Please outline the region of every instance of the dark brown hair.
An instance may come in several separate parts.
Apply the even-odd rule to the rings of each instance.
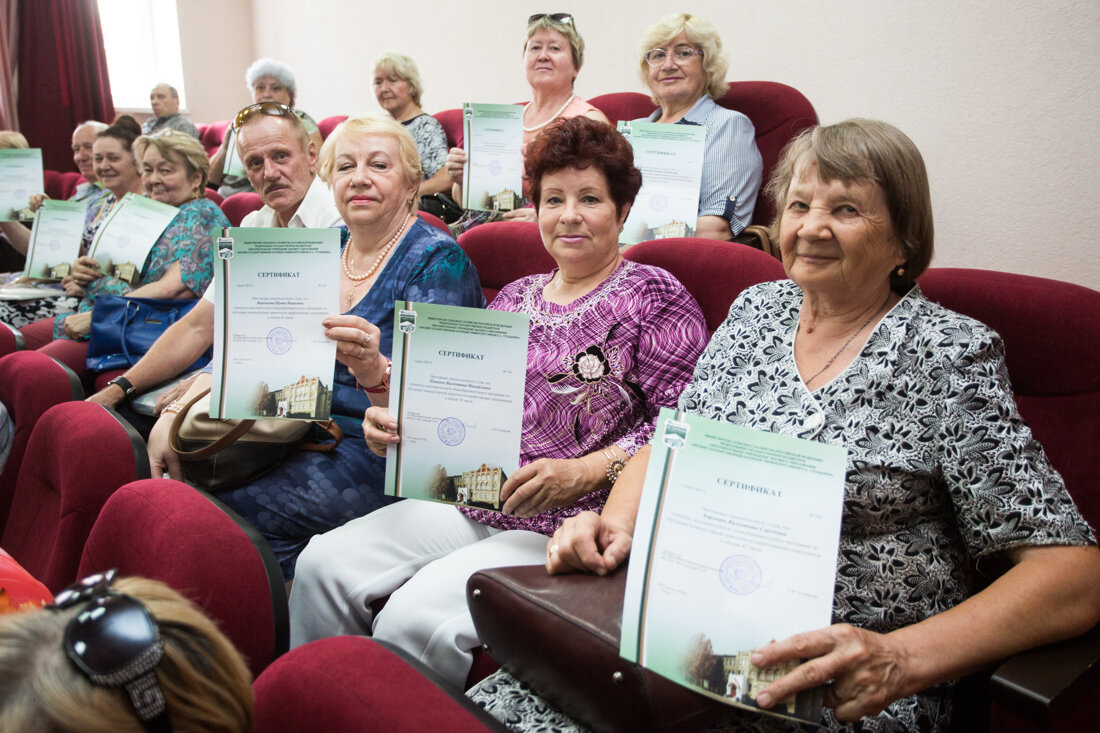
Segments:
[[[527,190],[537,212],[540,202],[542,180],[545,176],[567,168],[585,169],[593,165],[604,174],[612,200],[620,214],[627,205],[632,205],[642,183],[642,173],[634,166],[632,148],[628,141],[610,125],[581,116],[560,121],[546,128],[528,147],[525,158]]]

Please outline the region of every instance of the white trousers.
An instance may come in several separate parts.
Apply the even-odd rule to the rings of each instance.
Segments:
[[[532,531],[494,529],[469,519],[452,506],[423,501],[405,500],[382,508],[324,534],[314,536],[297,560],[295,579],[290,597],[290,643],[292,648],[317,639],[346,634],[364,634],[394,644],[463,690],[472,662],[472,651],[479,643],[465,597],[466,582],[473,573],[484,568],[545,563],[547,536]],[[384,609],[374,618],[369,604],[389,595]]]

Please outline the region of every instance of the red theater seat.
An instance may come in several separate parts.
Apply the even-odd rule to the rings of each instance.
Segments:
[[[110,496],[92,527],[80,563],[78,578],[114,567],[123,575],[138,575],[160,580],[190,599],[205,611],[245,657],[254,676],[259,674],[270,662],[286,651],[288,644],[288,615],[285,585],[273,553],[258,532],[217,499],[186,484],[159,478],[136,481],[122,486]]]
[[[261,208],[263,203],[258,193],[252,192],[242,192],[230,196],[222,201],[220,207],[227,218],[234,227],[240,226],[243,219],[246,215]]]
[[[81,553],[91,528],[108,497],[123,484],[149,476],[149,465],[144,443],[134,429],[112,410],[90,402],[67,402],[52,407],[38,420],[29,439],[0,545],[33,575],[55,593],[76,581]]]
[[[0,358],[0,401],[7,407],[14,429],[12,449],[0,475],[0,532],[7,519],[24,455],[34,426],[48,409],[59,403],[83,399],[84,393],[79,380],[72,371],[45,355],[34,351],[22,351]]]
[[[549,272],[556,267],[556,261],[545,251],[537,223],[532,222],[494,222],[475,227],[460,235],[457,241],[476,267],[487,303],[491,301],[503,286],[527,275]]]
[[[322,139],[326,139],[339,124],[348,119],[348,115],[338,115],[322,119],[318,124],[318,126]]]
[[[294,649],[277,660],[253,682],[255,733],[314,733],[318,731],[384,731],[398,733],[419,733],[423,731],[466,733],[507,730],[474,704],[432,679],[428,671],[400,653],[366,637],[340,636],[313,642]]]

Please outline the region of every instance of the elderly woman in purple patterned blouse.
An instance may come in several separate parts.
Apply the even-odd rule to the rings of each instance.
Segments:
[[[531,315],[521,448],[521,466],[502,486],[503,513],[418,501],[400,501],[314,539],[299,558],[290,603],[293,646],[335,634],[368,633],[399,646],[460,687],[465,682],[478,640],[463,595],[467,578],[481,567],[543,563],[547,538],[564,519],[586,510],[599,510],[623,461],[648,442],[659,407],[675,404],[708,337],[699,307],[678,281],[663,270],[623,260],[617,239],[641,182],[629,144],[607,124],[577,116],[550,127],[533,142],[527,156],[527,172],[544,244],[559,265],[553,272],[524,278],[505,287],[489,307]],[[368,445],[378,454],[399,440],[396,422],[383,406],[368,409],[363,429]],[[387,606],[375,616],[370,604],[388,595]]]

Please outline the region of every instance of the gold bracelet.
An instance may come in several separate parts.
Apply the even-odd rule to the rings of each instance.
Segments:
[[[613,451],[608,448],[602,449],[603,455],[608,459],[608,463],[606,473],[608,479],[611,485],[614,485],[626,464],[625,460],[616,457]]]

